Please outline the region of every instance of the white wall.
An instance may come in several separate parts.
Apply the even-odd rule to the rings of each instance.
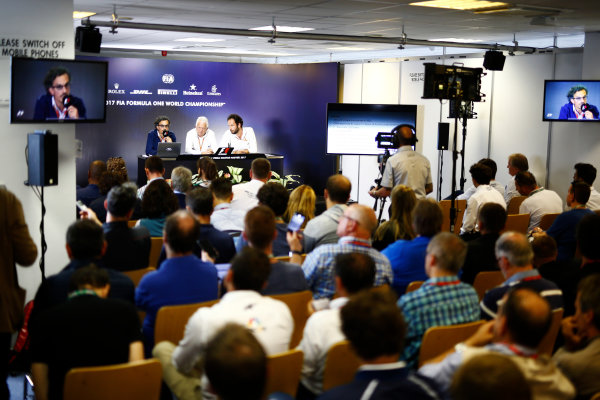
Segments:
[[[41,219],[41,203],[30,188],[22,183],[27,180],[27,167],[24,155],[27,142],[27,133],[42,129],[50,129],[59,135],[59,185],[45,188],[45,204],[46,208],[45,229],[48,250],[46,254],[46,276],[55,273],[64,267],[68,260],[65,250],[65,234],[67,226],[75,219],[75,175],[74,146],[75,130],[73,125],[62,125],[48,126],[41,124],[9,124],[8,100],[10,95],[10,57],[0,55],[0,140],[3,144],[0,148],[0,167],[2,171],[0,182],[19,197],[22,203],[29,230],[40,251],[40,238],[39,227]],[[53,0],[49,1],[23,0],[11,7],[4,7],[0,29],[0,38],[19,38],[21,48],[23,39],[44,39],[50,41],[52,51],[52,41],[65,42],[56,49],[57,58],[74,58],[74,37],[72,17],[73,7],[73,0]],[[27,300],[34,296],[41,279],[41,274],[37,262],[29,268],[18,267],[20,285],[27,290]],[[40,82],[40,89],[43,93],[43,87]]]

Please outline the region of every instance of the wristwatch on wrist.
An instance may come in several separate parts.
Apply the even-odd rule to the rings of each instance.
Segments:
[[[290,258],[291,257],[295,254],[297,255],[301,255],[302,253],[301,251],[295,250],[290,250],[288,254]]]

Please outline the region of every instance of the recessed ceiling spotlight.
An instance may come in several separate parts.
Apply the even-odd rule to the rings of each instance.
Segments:
[[[279,32],[287,32],[291,33],[296,32],[300,32],[314,30],[314,28],[299,27],[287,26],[276,26],[276,30]],[[268,26],[264,26],[260,27],[250,28],[250,30],[265,31],[272,31],[274,26],[270,25]]]
[[[450,9],[463,10],[471,10],[496,9],[507,8],[512,5],[509,3],[492,1],[478,0],[430,0],[428,1],[423,1],[411,3],[409,4],[413,6],[419,6]]]
[[[86,18],[92,16],[97,14],[95,12],[83,11],[73,11],[73,19],[81,19]]]

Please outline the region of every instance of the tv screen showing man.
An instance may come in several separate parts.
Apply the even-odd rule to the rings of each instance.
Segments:
[[[545,81],[544,109],[544,120],[583,121],[598,121],[600,114],[597,105],[600,100],[600,81]],[[565,96],[568,101],[565,103]]]
[[[63,119],[86,119],[86,109],[83,100],[71,94],[71,74],[68,69],[59,66],[49,70],[44,79],[44,85],[46,89],[46,93],[38,98],[35,105],[34,120]]]

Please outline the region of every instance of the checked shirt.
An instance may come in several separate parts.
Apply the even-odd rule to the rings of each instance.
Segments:
[[[402,309],[407,327],[406,344],[402,358],[410,368],[415,368],[418,364],[418,357],[423,335],[428,328],[436,326],[444,326],[460,324],[479,320],[480,316],[478,295],[473,287],[460,281],[457,276],[447,276],[428,279],[418,290],[403,295],[398,302],[398,306]]]

